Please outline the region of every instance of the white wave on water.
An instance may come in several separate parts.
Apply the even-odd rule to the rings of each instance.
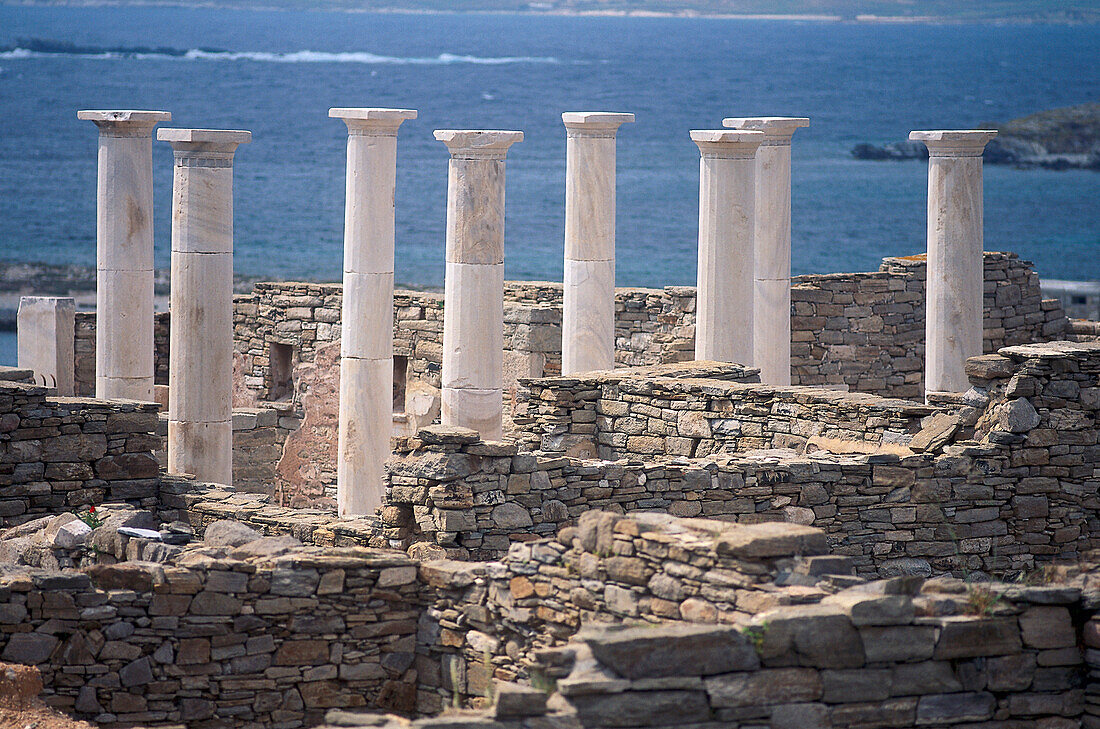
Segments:
[[[192,49],[180,54],[107,51],[92,53],[55,53],[34,51],[23,48],[15,48],[0,52],[0,59],[19,59],[64,56],[106,60],[127,58],[150,59],[224,61],[245,61],[283,63],[349,63],[403,65],[438,65],[461,64],[488,65],[521,64],[559,64],[559,60],[554,57],[520,56],[500,57],[486,57],[445,53],[432,57],[405,57],[380,55],[367,52],[326,52],[306,50],[287,53],[212,51]]]

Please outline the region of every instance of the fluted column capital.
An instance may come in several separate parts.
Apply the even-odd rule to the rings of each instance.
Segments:
[[[503,159],[513,144],[523,141],[525,134],[521,131],[495,130],[435,130],[434,135],[435,139],[444,143],[448,148],[452,157],[458,159]]]
[[[91,121],[96,124],[102,137],[150,137],[152,130],[158,123],[171,120],[171,113],[166,111],[136,110],[79,110],[77,114],[77,119]]]
[[[341,119],[347,125],[349,136],[396,136],[400,126],[404,121],[416,119],[418,114],[417,110],[407,109],[379,108],[344,108],[338,107],[329,109],[329,117]]]
[[[706,158],[729,159],[752,159],[755,155],[758,148],[764,141],[765,137],[764,133],[759,131],[738,131],[724,130],[692,130],[690,134],[692,141],[699,147],[701,155]]]
[[[634,113],[600,112],[563,112],[562,119],[569,137],[615,138],[618,128],[625,123],[631,123],[635,121]]]
[[[754,130],[763,132],[765,136],[762,146],[790,146],[793,135],[797,129],[809,126],[810,122],[809,118],[797,117],[732,117],[723,119],[723,127],[742,130]]]
[[[997,135],[997,130],[932,130],[928,131],[910,131],[909,140],[923,142],[928,148],[931,157],[981,157],[987,144]]]

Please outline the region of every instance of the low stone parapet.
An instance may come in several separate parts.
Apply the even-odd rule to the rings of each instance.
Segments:
[[[42,672],[48,704],[102,726],[293,727],[316,725],[331,707],[375,707],[407,712],[414,708],[416,631],[422,603],[415,563],[403,554],[376,550],[303,547],[286,538],[260,540],[238,548],[199,547],[187,550],[174,565],[134,562],[92,567],[85,573],[7,572],[0,580],[0,659],[34,665]]]
[[[11,526],[43,516],[111,502],[125,502],[154,511],[157,507],[159,478],[158,465],[153,453],[158,445],[156,403],[52,396],[46,387],[0,380],[0,525]]]

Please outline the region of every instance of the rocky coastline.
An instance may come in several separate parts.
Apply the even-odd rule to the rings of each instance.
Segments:
[[[1025,168],[1041,168],[1057,170],[1082,169],[1100,171],[1100,103],[1090,103],[1041,112],[1004,123],[985,123],[979,127],[999,130],[999,135],[986,146],[983,158],[985,163]],[[860,160],[894,160],[927,159],[929,151],[922,142],[900,141],[878,145],[867,143],[859,143],[850,151],[853,157]]]

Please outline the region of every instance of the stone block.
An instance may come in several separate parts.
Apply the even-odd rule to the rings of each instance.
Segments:
[[[740,632],[733,628],[671,623],[658,628],[629,628],[618,630],[595,630],[579,635],[600,662],[625,678],[642,678],[695,675],[709,675],[738,671],[756,670],[760,663],[754,648]]]
[[[944,619],[933,657],[937,660],[1015,654],[1021,650],[1020,632],[1015,618],[976,619],[969,617]]]
[[[819,671],[805,668],[763,669],[749,673],[734,673],[706,678],[705,684],[711,705],[717,708],[737,708],[772,704],[816,701],[822,698],[823,684]]]
[[[982,692],[978,693],[957,693],[920,696],[917,707],[916,725],[939,725],[969,721],[984,721],[992,718],[997,703],[993,694]]]
[[[1050,649],[1069,647],[1076,645],[1076,634],[1067,608],[1052,606],[1037,606],[1029,609],[1019,616],[1019,621],[1023,643],[1031,648]]]

